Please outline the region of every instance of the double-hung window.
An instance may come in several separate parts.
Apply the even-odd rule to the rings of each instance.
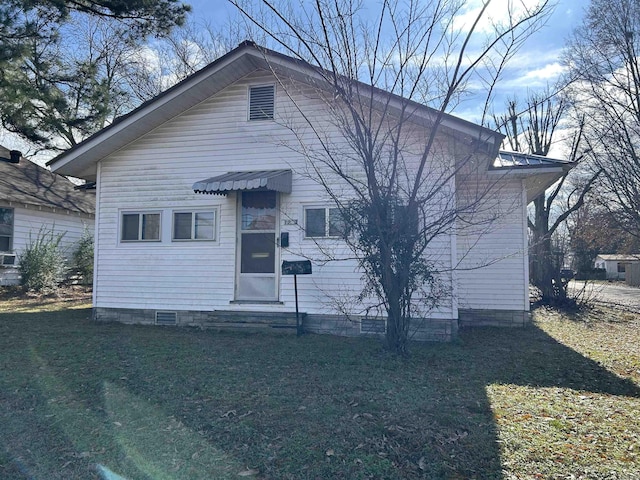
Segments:
[[[121,219],[121,241],[125,242],[146,241],[161,241],[161,216],[160,212],[123,212]]]
[[[12,252],[13,238],[14,210],[10,208],[0,208],[0,252]]]
[[[173,234],[172,239],[175,241],[187,241],[191,240],[198,241],[212,241],[216,240],[216,210],[209,210],[207,211],[182,211],[173,213]]]
[[[330,207],[308,207],[304,209],[305,233],[306,238],[342,237],[346,234],[346,224],[338,208]]]

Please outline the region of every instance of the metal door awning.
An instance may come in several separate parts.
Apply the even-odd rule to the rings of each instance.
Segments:
[[[224,174],[199,181],[193,184],[193,189],[195,193],[199,193],[223,195],[233,191],[254,190],[268,190],[286,193],[291,193],[292,189],[292,171],[287,169],[285,170],[272,170],[252,171],[230,172]]]

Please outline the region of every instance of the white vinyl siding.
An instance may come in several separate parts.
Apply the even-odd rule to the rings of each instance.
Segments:
[[[292,193],[279,195],[279,231],[289,233],[289,248],[278,247],[279,264],[284,260],[313,259],[313,274],[298,277],[298,299],[301,310],[310,314],[363,314],[367,305],[357,300],[362,291],[362,274],[344,240],[330,235],[317,242],[305,236],[305,208],[324,208],[332,202],[325,190],[309,173],[308,158],[295,148],[301,138],[310,149],[314,147],[313,132],[303,128],[296,133],[289,126],[296,121],[298,108],[311,113],[316,121],[324,121],[326,105],[312,90],[299,86],[278,97],[278,104],[273,113],[275,122],[247,121],[247,94],[251,86],[273,84],[273,78],[267,71],[249,75],[101,161],[97,181],[99,197],[95,294],[95,306],[107,308],[146,308],[160,310],[250,310],[293,311],[296,305],[292,277],[279,276],[279,302],[268,304],[234,304],[237,260],[238,195],[233,192],[225,196],[194,194],[192,186],[195,181],[231,172],[264,169],[291,169],[293,173]],[[161,241],[144,243],[120,242],[120,213],[161,211]],[[174,241],[174,212],[196,212],[215,210],[215,242]],[[448,233],[433,239],[427,253],[440,270],[444,288],[456,293],[451,270],[457,257],[455,243]],[[444,298],[438,308],[428,312],[430,318],[451,318],[456,315],[454,298]],[[462,289],[474,304],[484,294],[473,291],[474,283],[465,280]],[[327,118],[326,134],[339,149],[340,134]],[[522,284],[522,259],[520,255],[518,270],[513,270],[512,277]],[[487,246],[492,253],[509,243],[510,226],[506,226],[506,239],[495,248]],[[437,211],[447,199],[435,200],[433,210]],[[522,230],[517,231],[517,249],[521,249]],[[325,234],[331,234],[326,218],[329,213],[325,209]],[[487,278],[501,275],[497,267]],[[518,294],[522,310],[522,290]],[[450,191],[456,191],[452,180]],[[133,176],[132,171],[145,173]]]
[[[19,274],[17,269],[22,253],[28,245],[37,240],[38,236],[52,234],[56,237],[61,236],[59,246],[62,253],[65,257],[70,258],[77,247],[79,241],[86,229],[93,233],[94,225],[94,220],[86,215],[80,215],[65,211],[53,212],[42,210],[38,207],[24,206],[11,206],[2,205],[0,208],[11,208],[13,212],[13,223],[11,253],[16,255],[13,266],[6,265],[13,257],[5,257],[5,267],[0,269],[0,285],[14,285],[19,283]]]
[[[161,310],[205,310],[226,309],[290,311],[296,307],[292,277],[279,277],[279,304],[234,304],[237,232],[237,193],[225,196],[194,194],[192,184],[202,179],[235,171],[263,169],[292,169],[294,178],[292,194],[280,194],[280,231],[289,233],[290,248],[279,248],[279,262],[304,258],[324,259],[327,251],[341,258],[353,257],[342,240],[325,239],[321,250],[312,242],[304,242],[302,206],[329,202],[322,186],[305,174],[307,167],[304,155],[282,145],[283,141],[296,142],[296,136],[278,120],[280,115],[293,115],[297,108],[280,100],[275,112],[276,122],[247,122],[247,93],[249,86],[273,83],[273,77],[264,73],[248,76],[100,162],[98,184],[99,201],[98,244],[95,290],[95,306],[109,308],[151,308]],[[314,263],[314,273],[297,279],[300,306],[307,313],[338,313],[335,302],[352,303],[361,290],[361,274],[354,260]],[[211,242],[172,242],[172,212],[208,210],[213,207],[217,210],[217,240],[213,249]],[[162,241],[149,243],[119,242],[119,211],[162,211]],[[294,98],[301,108],[319,110],[325,104],[315,99],[312,90],[303,92]],[[131,171],[143,171],[144,175],[131,176]]]
[[[20,254],[26,245],[37,238],[40,232],[53,232],[54,235],[62,235],[60,246],[63,252],[66,256],[70,255],[80,239],[85,230],[93,231],[94,220],[89,218],[80,217],[70,213],[55,213],[29,209],[17,208],[16,206],[14,217],[14,230],[13,251]]]
[[[461,228],[457,236],[457,253],[461,263],[457,272],[458,286],[459,309],[529,310],[527,263],[528,259],[527,246],[526,210],[521,179],[505,179],[494,186],[491,197],[495,199],[496,205],[483,215],[493,219],[482,225],[482,214],[476,217],[475,222],[465,229]]]

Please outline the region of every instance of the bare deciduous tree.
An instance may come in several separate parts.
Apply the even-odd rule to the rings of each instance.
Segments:
[[[425,309],[441,301],[440,279],[451,273],[440,261],[434,245],[460,223],[479,224],[493,219],[486,202],[491,186],[463,182],[488,165],[497,149],[495,134],[487,130],[463,140],[451,138],[447,114],[471,92],[471,84],[479,85],[487,107],[493,88],[506,63],[526,37],[539,26],[549,11],[546,1],[528,9],[519,2],[508,2],[504,21],[489,17],[491,1],[484,2],[478,10],[471,10],[462,2],[445,0],[401,2],[382,1],[375,9],[353,0],[316,0],[312,6],[295,9],[286,2],[261,1],[258,11],[254,2],[231,1],[258,27],[278,50],[314,65],[321,84],[318,91],[331,115],[328,123],[340,133],[339,137],[327,134],[326,119],[305,117],[306,131],[298,133],[299,150],[306,155],[311,173],[338,207],[349,229],[346,239],[363,272],[366,285],[361,297],[374,296],[387,318],[387,346],[398,353],[406,353],[413,321],[424,316]],[[289,84],[283,78],[281,87],[286,90]],[[426,115],[424,105],[433,108]]]
[[[139,102],[146,101],[158,95],[170,87],[194,73],[224,54],[231,50],[246,38],[246,33],[241,25],[229,22],[219,30],[210,23],[197,23],[192,21],[179,28],[175,29],[168,35],[140,47],[127,67],[127,77],[132,93]]]
[[[574,101],[586,116],[585,139],[590,148],[590,156],[595,169],[603,171],[598,187],[603,203],[619,225],[636,237],[640,237],[640,115],[640,4],[633,0],[592,0],[582,25],[576,30],[567,48],[566,61],[574,81],[573,93]]]
[[[583,182],[573,184],[568,178],[570,171],[566,172],[549,192],[544,192],[533,200],[533,215],[528,220],[528,226],[531,234],[530,251],[530,270],[531,282],[540,289],[543,301],[547,303],[561,303],[567,299],[567,284],[560,277],[561,260],[554,254],[552,238],[557,230],[569,216],[584,204],[585,197],[600,174],[597,170]],[[496,128],[505,133],[510,148],[516,151],[525,151],[536,155],[547,156],[555,143],[560,123],[567,118],[570,106],[567,98],[551,91],[549,87],[545,91],[530,93],[522,110],[515,99],[508,101],[506,114],[493,116]],[[576,162],[581,159],[580,148],[584,118],[579,118],[570,146],[569,161]]]

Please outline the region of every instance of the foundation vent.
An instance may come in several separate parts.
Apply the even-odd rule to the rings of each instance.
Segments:
[[[384,319],[368,318],[362,318],[360,322],[360,332],[363,334],[384,334],[386,331],[386,322]]]
[[[177,312],[161,311],[156,311],[155,321],[156,325],[177,325]]]

